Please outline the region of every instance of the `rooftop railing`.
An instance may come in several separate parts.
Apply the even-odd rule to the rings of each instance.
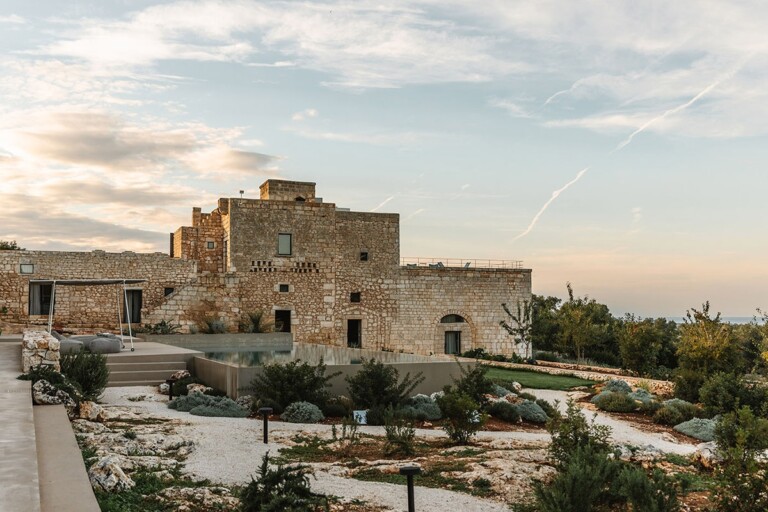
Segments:
[[[408,268],[454,268],[477,269],[523,269],[523,264],[522,260],[504,260],[482,259],[431,258],[408,257],[403,257],[401,260],[401,266]]]

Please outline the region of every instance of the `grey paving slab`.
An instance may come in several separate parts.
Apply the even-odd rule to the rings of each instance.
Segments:
[[[41,511],[33,408],[31,398],[31,383],[27,381],[19,381],[15,378],[21,373],[21,343],[0,343],[0,421],[0,505],[0,511],[17,512],[37,512]]]

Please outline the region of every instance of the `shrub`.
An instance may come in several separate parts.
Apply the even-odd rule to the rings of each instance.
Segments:
[[[613,392],[618,393],[622,393],[629,394],[632,390],[628,383],[626,381],[619,379],[610,379],[605,385],[603,389],[605,391]]]
[[[488,359],[489,355],[484,348],[477,348],[464,352],[461,356],[466,358],[481,359]]]
[[[366,415],[366,421],[368,425],[375,426],[380,426],[384,425],[385,421],[385,412],[386,408],[382,406],[379,406],[368,409]]]
[[[167,320],[162,320],[156,324],[152,324],[148,323],[144,325],[144,331],[149,334],[162,335],[167,335],[176,334],[181,330],[181,325],[166,321]]]
[[[655,412],[653,416],[653,420],[655,423],[673,426],[681,423],[685,420],[681,412],[676,408],[667,406],[663,406]]]
[[[107,365],[107,359],[105,355],[101,354],[91,353],[81,349],[80,351],[67,353],[62,356],[60,361],[61,365],[61,372],[71,380],[77,383],[81,390],[83,399],[90,401],[97,401],[103,393],[108,383],[110,371]]]
[[[189,412],[194,408],[202,405],[211,406],[216,403],[217,399],[208,395],[196,393],[189,395],[182,395],[167,403],[168,408],[177,410],[183,412]]]
[[[276,363],[264,365],[261,374],[256,375],[251,382],[251,388],[254,394],[263,400],[268,399],[274,401],[282,411],[291,403],[305,401],[323,407],[329,398],[330,380],[341,374],[339,372],[326,376],[326,366],[322,360],[315,366],[296,360],[284,364]]]
[[[254,401],[251,408],[254,412],[261,408],[271,408],[274,414],[281,414],[284,409],[281,404],[270,398],[261,398],[255,401]]]
[[[416,405],[426,403],[435,403],[434,399],[431,396],[423,394],[417,394],[409,399],[408,402],[409,405]]]
[[[384,425],[386,440],[384,451],[385,455],[391,455],[399,453],[405,456],[413,455],[415,451],[415,430],[412,422],[401,417],[396,416],[393,409],[390,407],[385,411],[384,418]]]
[[[674,374],[675,396],[681,399],[696,402],[699,398],[699,391],[706,380],[706,375],[700,371],[684,368],[678,368]]]
[[[655,400],[655,396],[647,390],[639,387],[636,391],[629,393],[629,397],[634,400],[643,403],[649,402]]]
[[[603,392],[595,397],[594,396],[593,403],[600,409],[609,412],[620,412],[624,413],[628,412],[632,412],[637,409],[637,405],[634,400],[624,393],[607,391],[609,392]]]
[[[469,440],[479,431],[485,420],[484,416],[479,411],[480,405],[463,392],[452,390],[448,388],[443,396],[437,400],[439,406],[446,420],[444,427],[450,439],[456,443],[461,444],[468,444]]]
[[[694,418],[674,426],[674,430],[705,442],[713,441],[715,437],[714,433],[716,422],[711,419]]]
[[[483,405],[487,400],[485,396],[493,393],[495,384],[485,376],[489,367],[479,364],[474,364],[469,370],[465,365],[460,365],[461,376],[458,380],[454,379],[454,386],[459,392],[464,394],[477,403]]]
[[[240,510],[244,512],[275,512],[279,511],[292,512],[306,512],[322,506],[328,508],[327,498],[321,495],[313,493],[310,488],[308,475],[309,471],[307,466],[301,465],[286,466],[279,464],[270,467],[270,460],[268,452],[263,458],[261,465],[257,472],[258,479],[252,478],[250,483],[242,490]]]
[[[230,417],[243,418],[249,415],[248,409],[242,407],[232,400],[226,397],[210,397],[213,401],[209,404],[202,404],[192,408],[188,413],[198,416],[221,417]]]
[[[40,380],[44,380],[48,382],[57,389],[65,392],[78,404],[82,396],[78,383],[71,380],[61,373],[57,371],[50,365],[38,365],[30,368],[28,372],[17,377],[18,380],[27,380],[32,381],[33,385]]]
[[[351,411],[347,409],[345,405],[338,402],[329,402],[324,406],[322,410],[323,414],[327,417],[346,417],[350,415]]]
[[[432,421],[439,420],[442,416],[442,412],[437,404],[433,402],[421,403],[414,405],[407,405],[399,409],[398,412],[401,416],[415,420],[426,421]]]
[[[583,446],[579,446],[570,456],[550,485],[546,487],[540,483],[535,484],[535,493],[538,509],[542,512],[586,512],[594,509],[596,504],[606,501],[606,497],[609,493],[611,483],[619,473],[621,466],[619,461],[609,458],[606,452],[589,443]]]
[[[661,402],[654,400],[651,401],[641,402],[639,406],[639,411],[644,414],[649,415],[653,415],[662,408]]]
[[[538,399],[534,402],[540,406],[545,413],[549,418],[554,418],[559,415],[559,411],[549,402],[543,399]]]
[[[549,418],[542,408],[537,403],[527,400],[516,406],[517,412],[523,420],[535,423],[546,423]]]
[[[594,419],[589,423],[574,400],[568,400],[565,415],[554,417],[547,429],[551,435],[552,439],[549,449],[550,455],[558,468],[562,469],[568,465],[572,454],[581,447],[590,446],[595,450],[605,453],[610,453],[609,435],[611,431],[609,427],[595,424]]]
[[[654,469],[650,477],[640,468],[626,465],[618,476],[618,483],[619,493],[625,497],[635,511],[658,512],[676,512],[680,510],[680,504],[678,500],[678,490],[674,480],[659,469]]]
[[[550,362],[560,362],[561,358],[553,352],[549,352],[543,351],[535,353],[535,359],[539,361]]]
[[[492,394],[493,394],[498,397],[503,397],[508,395],[511,394],[511,391],[497,384],[493,384],[493,390]]]
[[[667,407],[671,407],[677,410],[682,416],[684,421],[686,421],[701,414],[700,409],[695,405],[689,402],[680,399],[674,398],[663,402],[663,405]]]
[[[495,401],[490,404],[487,409],[488,413],[493,417],[509,423],[518,423],[520,420],[520,415],[517,410],[516,406],[506,401],[501,400],[499,401]]]
[[[379,361],[371,358],[363,361],[361,369],[354,375],[345,377],[351,397],[356,406],[367,408],[386,407],[390,406],[396,408],[404,404],[414,388],[425,379],[420,372],[412,379],[409,372],[399,383],[399,372],[393,365],[386,365]]]
[[[768,495],[765,491],[768,487],[768,466],[762,454],[768,447],[768,420],[756,417],[749,407],[743,407],[736,411],[724,415],[716,426],[715,433],[718,450],[723,459],[715,473],[716,485],[714,489],[713,500],[717,505],[717,510],[733,512],[750,512],[758,510],[768,510]]]
[[[274,323],[267,319],[267,318],[263,311],[259,310],[258,311],[242,313],[238,325],[239,332],[248,333],[265,333],[274,331]]]
[[[178,396],[187,395],[188,391],[187,386],[190,384],[201,384],[202,382],[198,379],[192,376],[190,376],[178,380],[173,383],[173,395]]]
[[[530,393],[526,392],[520,392],[522,393],[518,393],[518,397],[527,400],[534,402],[538,399],[537,398],[536,396]]]
[[[719,372],[710,377],[703,385],[700,390],[700,400],[704,405],[706,413],[710,416],[731,412],[742,406],[748,406],[754,411],[760,411],[768,401],[768,389],[756,383],[748,381],[745,376]]]
[[[281,416],[281,419],[293,423],[317,423],[325,418],[320,408],[313,404],[308,402],[294,402],[287,406]]]

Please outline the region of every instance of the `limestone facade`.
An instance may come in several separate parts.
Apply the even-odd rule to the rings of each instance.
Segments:
[[[364,348],[442,355],[449,338],[464,351],[481,346],[493,353],[511,353],[515,344],[498,323],[505,317],[500,304],[531,299],[531,270],[519,268],[485,268],[481,266],[400,265],[399,214],[352,212],[317,198],[314,183],[277,180],[269,180],[262,185],[260,199],[222,198],[210,214],[193,207],[191,226],[182,226],[171,235],[171,257],[162,254],[46,253],[35,251],[0,251],[0,307],[6,303],[17,321],[35,323],[25,310],[29,277],[18,274],[22,260],[36,262],[36,278],[77,275],[147,279],[139,286],[143,291],[142,322],[155,323],[164,320],[181,324],[185,330],[194,330],[201,316],[220,319],[234,332],[243,313],[259,311],[293,333],[294,340],[345,346],[359,343]],[[115,289],[101,291],[96,287],[89,291],[72,288],[65,300],[56,299],[56,320],[84,327],[89,323],[114,324],[116,314]],[[165,297],[165,288],[173,288],[173,293]]]

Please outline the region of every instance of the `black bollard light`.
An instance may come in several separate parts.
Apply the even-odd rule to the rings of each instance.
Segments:
[[[417,475],[421,473],[421,468],[417,466],[405,466],[400,468],[399,473],[407,477],[408,510],[408,512],[415,512],[414,485],[414,475]]]
[[[257,412],[262,415],[263,419],[263,438],[264,444],[268,444],[268,428],[269,416],[273,411],[273,409],[269,407],[261,407]]]
[[[173,400],[173,386],[176,381],[175,379],[167,379],[165,384],[168,384],[169,388],[168,392],[169,400],[169,401]]]

